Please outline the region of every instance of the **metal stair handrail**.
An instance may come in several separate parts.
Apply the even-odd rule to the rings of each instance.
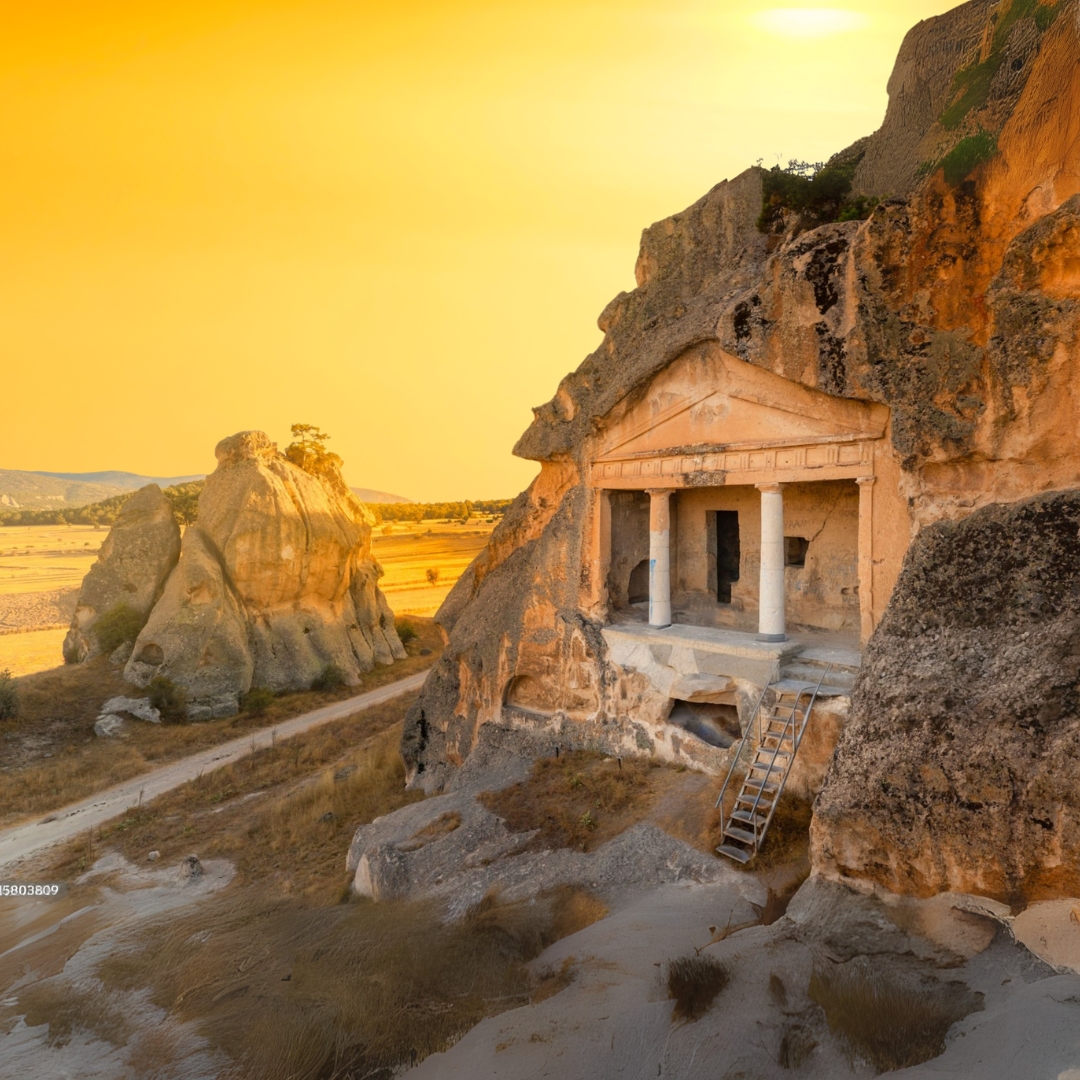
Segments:
[[[754,711],[749,719],[744,733],[729,767],[728,772],[715,806],[720,809],[720,830],[722,836],[725,829],[723,805],[723,800],[754,727],[756,721],[758,726],[759,740],[763,729],[761,725],[760,714],[766,693],[774,681],[774,674],[779,677],[779,661],[771,666]]]
[[[756,818],[764,787],[759,788],[750,812],[755,838],[754,849],[756,853],[770,825],[783,794],[787,781],[794,766],[795,759],[817,697],[826,677],[832,666],[831,662],[825,668],[817,684],[812,691],[808,705],[804,711],[797,735],[795,733],[795,719],[802,697],[811,691],[809,687],[805,687],[799,691],[792,709],[790,718],[785,724],[784,735],[777,739],[770,765],[769,776],[778,756],[783,739],[787,735],[789,726],[791,730],[792,748],[788,763],[774,797],[767,817],[760,830],[759,835]]]

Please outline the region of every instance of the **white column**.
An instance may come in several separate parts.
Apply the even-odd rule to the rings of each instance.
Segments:
[[[649,625],[659,627],[670,627],[672,619],[670,569],[670,500],[671,490],[649,490],[650,502]]]
[[[783,497],[781,484],[758,484],[761,495],[761,542],[760,565],[759,639],[763,641],[780,642],[786,640],[785,596],[785,558]]]

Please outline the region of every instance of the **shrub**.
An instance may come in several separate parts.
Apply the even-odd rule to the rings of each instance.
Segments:
[[[939,166],[944,169],[944,176],[947,183],[954,186],[965,180],[977,166],[993,157],[997,152],[997,138],[986,131],[981,131],[962,140],[940,161]]]
[[[311,691],[336,691],[346,686],[345,674],[339,666],[333,663],[327,663],[321,673],[311,682]]]
[[[438,568],[428,568],[426,571],[426,577],[430,585],[435,586],[438,582],[440,576],[440,572]]]
[[[171,723],[181,722],[186,719],[186,695],[184,690],[167,677],[158,675],[152,678],[149,684],[149,702],[151,706],[159,711],[164,722]]]
[[[97,619],[91,629],[100,651],[107,655],[125,643],[134,642],[145,623],[145,618],[127,604],[121,603],[111,608]]]
[[[934,1058],[944,1051],[945,1035],[952,1024],[982,1007],[982,995],[973,993],[960,983],[911,986],[890,980],[888,973],[870,970],[858,962],[829,969],[815,968],[811,978],[808,994],[823,1009],[831,1031],[845,1041],[852,1057],[863,1057],[880,1072],[907,1068]]]
[[[0,671],[0,720],[14,719],[19,714],[19,700],[15,681],[10,670],[6,669]]]
[[[791,160],[785,169],[777,165],[763,174],[763,209],[757,224],[759,231],[766,232],[781,221],[785,209],[799,212],[810,226],[839,221],[863,219],[869,216],[878,201],[862,197],[853,200],[849,198],[855,172],[864,155],[858,154],[849,159],[832,165]]]
[[[275,694],[271,690],[261,687],[252,687],[247,693],[243,695],[241,703],[244,710],[248,715],[259,717],[264,716],[275,699]]]
[[[703,955],[695,955],[677,959],[669,964],[667,981],[669,997],[676,1002],[671,1020],[685,1019],[689,1021],[695,1021],[707,1012],[712,1003],[729,981],[727,970],[721,963],[712,957]]]
[[[400,619],[395,622],[395,628],[399,638],[403,645],[408,643],[418,637],[418,633],[412,623],[405,619]]]

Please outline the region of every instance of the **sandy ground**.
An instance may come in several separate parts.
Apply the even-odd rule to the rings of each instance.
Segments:
[[[295,717],[273,728],[258,731],[141,775],[89,798],[48,815],[44,819],[0,832],[0,873],[11,879],[19,862],[30,858],[52,845],[68,840],[117,816],[128,809],[262,748],[270,746],[274,740],[288,738],[420,688],[428,674],[424,671],[377,689]]]

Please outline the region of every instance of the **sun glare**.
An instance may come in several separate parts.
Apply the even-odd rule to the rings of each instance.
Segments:
[[[866,15],[849,10],[833,8],[773,8],[752,15],[752,22],[759,28],[771,33],[797,37],[820,37],[862,29],[869,25],[869,19]]]

